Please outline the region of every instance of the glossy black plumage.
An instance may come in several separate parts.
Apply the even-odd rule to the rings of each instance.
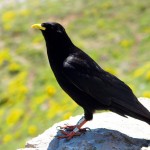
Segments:
[[[141,120],[146,122],[150,125],[150,112],[140,104],[136,97],[133,93],[131,89],[123,82],[113,75],[105,71],[91,58],[85,53],[74,45],[68,36],[64,28],[60,24],[56,23],[44,23],[41,25],[47,29],[45,30],[41,30],[46,42],[47,52],[50,65],[59,84],[66,93],[78,104],[84,109],[85,115],[85,120],[91,120],[93,116],[93,112],[96,110],[110,110],[119,114],[123,116],[127,115]]]

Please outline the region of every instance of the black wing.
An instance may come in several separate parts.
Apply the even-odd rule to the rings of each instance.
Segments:
[[[88,56],[84,53],[80,53],[78,54],[70,55],[64,62],[63,66],[63,70],[64,74],[70,82],[76,86],[76,87],[92,97],[96,100],[105,105],[110,105],[112,100],[112,98],[119,99],[120,103],[122,103],[121,100],[123,99],[129,103],[130,105],[130,101],[127,100],[132,96],[133,98],[133,94],[130,88],[120,80],[114,76],[105,71],[101,68]]]

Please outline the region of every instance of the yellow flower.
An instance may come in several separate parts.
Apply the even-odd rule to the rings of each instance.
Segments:
[[[26,76],[27,76],[27,72],[22,72],[17,75],[16,78],[12,80],[11,82],[9,83],[9,89],[12,89],[13,91],[15,90],[14,88],[18,87],[18,86],[23,85],[26,79]],[[14,89],[14,90],[13,90]]]
[[[26,94],[28,92],[28,88],[25,86],[23,85],[19,87],[19,90],[20,94]]]
[[[12,72],[16,72],[20,70],[21,68],[21,66],[19,64],[15,63],[11,63],[9,66],[9,71]]]
[[[5,12],[2,16],[2,18],[3,28],[8,31],[12,29],[13,27],[13,23],[15,19],[17,14],[16,15],[15,11],[9,11]]]
[[[13,78],[13,80],[9,82],[7,89],[7,92],[6,90],[5,95],[9,95],[10,98],[11,96],[12,102],[14,101],[15,102],[19,101],[17,102],[19,102],[23,100],[25,100],[26,94],[28,91],[28,87],[26,85],[26,79],[27,81],[26,74],[27,76],[26,72],[20,72],[19,74],[14,77],[16,78]]]
[[[12,25],[8,23],[5,23],[4,25],[4,29],[7,31],[11,30],[12,29]]]
[[[101,19],[102,20],[98,20],[97,25],[100,29],[101,28],[105,27],[105,21]]]
[[[150,98],[150,91],[144,91],[143,94],[144,97]]]
[[[131,91],[135,91],[135,86],[132,84],[128,84],[128,86],[133,90]]]
[[[14,137],[10,134],[6,134],[3,138],[3,142],[6,143],[10,142],[13,138]]]
[[[9,99],[9,102],[15,103],[13,102],[19,102],[25,99],[26,95],[28,91],[28,88],[26,86],[16,83],[17,84],[13,84],[9,85],[7,92],[6,91],[5,95],[10,95],[8,96],[12,98]]]
[[[133,75],[135,78],[139,77],[143,75],[145,71],[143,68],[140,68],[136,70],[135,71]]]
[[[112,74],[115,75],[117,74],[116,70],[112,68],[108,68],[110,67],[106,68],[106,72],[107,71]]]
[[[2,117],[4,113],[4,109],[0,109],[0,117]]]
[[[14,20],[14,19],[16,15],[14,11],[8,11],[2,15],[2,21],[5,22],[9,22],[13,20]]]
[[[11,111],[7,118],[7,124],[9,125],[13,125],[19,121],[23,114],[23,110],[21,109],[15,109]]]
[[[37,132],[37,127],[34,125],[30,125],[28,129],[28,133],[32,136],[36,134]]]
[[[38,106],[36,105],[39,105],[45,102],[43,101],[46,101],[47,97],[45,95],[41,95],[37,97],[36,97],[33,99],[33,103],[30,104],[32,104],[31,107],[34,108]]]
[[[121,41],[120,44],[122,47],[126,48],[131,46],[132,45],[132,41],[125,39]]]
[[[49,85],[46,89],[47,94],[51,96],[52,96],[56,93],[56,89],[54,87],[50,86]]]
[[[150,81],[150,70],[148,70],[148,72],[146,74],[146,80]]]
[[[1,51],[0,54],[0,65],[2,65],[5,61],[9,61],[10,59],[10,55],[8,50],[6,49],[5,49]]]
[[[37,36],[33,39],[33,43],[37,44],[38,43],[42,41],[43,39],[42,40],[41,36]]]

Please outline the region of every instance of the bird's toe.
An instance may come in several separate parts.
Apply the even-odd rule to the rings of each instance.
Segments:
[[[72,131],[76,128],[76,125],[64,125],[66,126],[61,127],[63,126],[57,126],[58,131],[59,130]]]

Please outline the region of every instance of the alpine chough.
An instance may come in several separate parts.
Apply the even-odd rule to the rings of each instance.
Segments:
[[[67,34],[63,26],[58,23],[52,22],[44,22],[46,23],[32,25],[33,29],[34,28],[40,29],[44,37],[46,44],[47,49],[47,53],[50,65],[58,83],[63,90],[79,105],[84,109],[84,117],[81,118],[75,126],[67,126],[63,128],[70,130],[70,132],[62,132],[64,135],[59,138],[65,138],[70,139],[74,136],[84,132],[84,129],[80,129],[87,121],[92,120],[94,111],[97,110],[109,110],[118,114],[125,117],[130,116],[135,118],[146,122],[150,125],[150,112],[141,104],[133,93],[131,89],[123,82],[115,76],[104,70],[89,56],[84,52],[73,44],[71,40]]]

